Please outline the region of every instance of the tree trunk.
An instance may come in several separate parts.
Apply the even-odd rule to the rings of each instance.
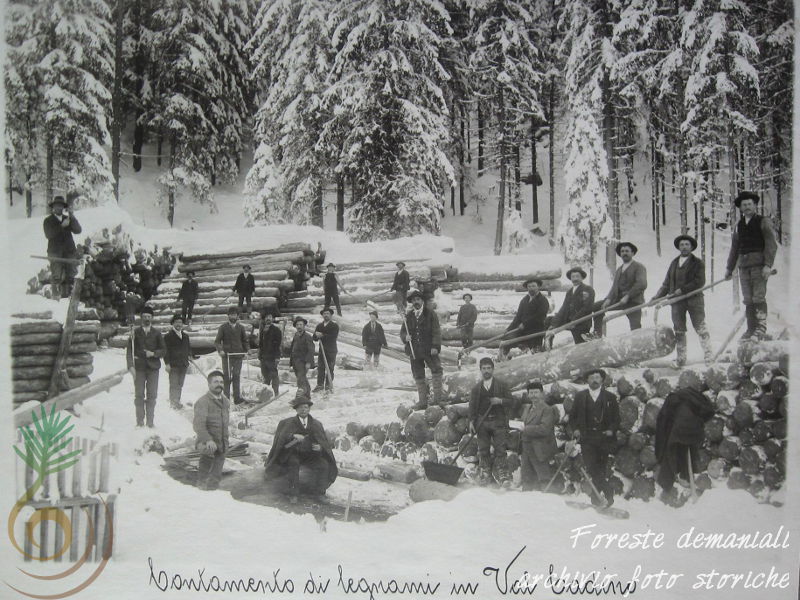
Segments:
[[[728,133],[728,140],[729,168],[729,183],[730,205],[729,225],[731,233],[736,226],[736,208],[734,202],[736,195],[736,184],[735,147],[732,134]],[[739,311],[739,284],[738,269],[734,269],[732,281],[732,296],[734,313]]]
[[[515,154],[514,159],[514,173],[515,187],[514,192],[515,210],[520,213],[522,209],[521,204],[521,169],[520,164],[521,160],[519,143],[516,143],[514,149]]]
[[[618,201],[618,191],[614,142],[615,134],[615,118],[614,109],[611,99],[610,82],[607,70],[603,74],[601,86],[603,101],[603,114],[604,124],[603,133],[608,171],[608,211],[613,224],[613,236],[615,240],[619,240],[621,235],[620,220]],[[616,269],[616,259],[615,244],[608,244],[606,248],[606,265],[612,274]]]
[[[7,180],[8,184],[9,200],[10,206],[13,206],[13,192],[12,171],[11,166],[7,164],[6,168]]]
[[[163,136],[163,135],[160,131],[158,135],[157,146],[157,159],[156,164],[160,167],[162,163]]]
[[[314,197],[311,212],[311,221],[312,225],[322,228],[323,226],[323,188],[320,182]]]
[[[551,243],[554,243],[555,237],[555,211],[554,168],[555,164],[554,157],[554,136],[555,118],[554,114],[555,100],[555,76],[551,76],[551,82],[549,88],[549,97],[548,101],[549,107],[549,129],[548,133],[549,141],[548,155],[549,169],[549,173],[548,177],[549,181],[549,231]]]
[[[686,185],[684,175],[684,147],[683,143],[679,143],[679,158],[678,162],[679,176],[680,217],[681,229],[681,234],[688,234],[688,212],[686,192]]]
[[[484,121],[481,107],[478,103],[477,116],[478,124],[477,122],[478,134],[478,176],[482,175],[484,168],[485,153],[484,130]]]
[[[32,215],[32,192],[30,182],[30,176],[28,176],[28,181],[25,187],[25,197],[26,217],[31,219]]]
[[[535,227],[538,224],[539,218],[537,174],[537,161],[536,134],[537,128],[532,118],[531,129],[531,166],[532,188],[532,223]]]
[[[111,133],[112,142],[111,161],[114,194],[116,202],[119,203],[120,155],[122,122],[123,118],[122,109],[122,94],[123,62],[122,51],[124,31],[123,27],[125,0],[117,0],[115,4],[115,36],[114,81],[113,85],[112,106],[113,119]]]
[[[498,205],[498,209],[494,250],[494,255],[500,255],[502,250],[503,234],[503,226],[505,195],[506,191],[505,187],[506,177],[505,132],[505,117],[503,96],[501,91],[499,99],[500,125],[501,129],[500,134],[500,183]]]
[[[46,163],[45,186],[45,200],[46,204],[52,200],[54,193],[54,152],[52,142],[49,138],[46,143]]]
[[[344,177],[340,174],[337,178],[337,191],[336,214],[336,231],[344,231],[344,208],[345,190]]]
[[[140,121],[143,115],[143,111],[137,109],[136,114],[136,123],[134,128],[132,146],[133,159],[132,164],[134,172],[140,172],[142,165],[142,159],[141,154],[145,136],[145,126]]]
[[[773,185],[776,196],[776,210],[775,217],[777,231],[776,233],[779,244],[783,242],[783,238],[782,233],[783,229],[782,224],[783,219],[782,202],[782,180],[781,176],[782,162],[782,158],[781,154],[782,148],[782,142],[780,134],[773,117],[772,124],[774,160],[773,169]]]
[[[175,206],[175,186],[173,182],[169,187],[168,196],[168,201],[167,218],[171,228],[174,226]],[[176,141],[175,136],[173,133],[170,143],[170,171],[174,170],[175,156],[175,151]],[[161,145],[161,135],[159,138],[159,146]],[[159,161],[161,152],[159,147]]]
[[[463,217],[466,204],[465,197],[464,180],[465,164],[469,157],[464,154],[468,153],[469,141],[469,136],[466,134],[468,130],[466,120],[464,106],[460,106],[460,130],[459,159],[459,214]]]

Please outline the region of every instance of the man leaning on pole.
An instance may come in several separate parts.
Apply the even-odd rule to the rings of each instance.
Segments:
[[[243,360],[249,349],[248,335],[244,326],[239,322],[239,311],[237,307],[231,306],[228,310],[228,322],[224,323],[219,327],[215,341],[215,346],[221,358],[225,389],[225,394],[230,397],[231,383],[233,387],[233,400],[236,405],[243,402],[240,392],[240,377]]]

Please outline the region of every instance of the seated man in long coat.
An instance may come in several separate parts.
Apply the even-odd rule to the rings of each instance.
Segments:
[[[308,467],[313,475],[310,493],[320,501],[324,501],[327,488],[334,482],[338,474],[338,470],[331,446],[322,424],[309,414],[310,408],[313,403],[303,390],[299,390],[291,405],[296,411],[296,416],[287,418],[279,422],[267,460],[265,470],[267,480],[286,475],[291,503],[296,503],[300,492],[299,477],[300,465]]]

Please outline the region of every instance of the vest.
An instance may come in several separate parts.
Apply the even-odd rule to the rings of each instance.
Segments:
[[[331,295],[338,295],[338,289],[336,283],[336,277],[334,273],[326,273],[324,277],[324,281],[323,285],[325,293]]]
[[[691,262],[691,256],[684,262],[683,266],[678,265],[675,271],[675,289],[679,289],[683,290],[687,282],[687,276]]]
[[[494,394],[486,390],[483,384],[483,380],[479,384],[479,392],[478,409],[479,415],[483,415],[489,404],[489,400]],[[506,412],[504,406],[502,404],[492,406],[484,422],[499,421],[505,421],[507,418]]]
[[[587,403],[586,418],[587,429],[596,431],[601,430],[603,417],[603,403],[600,397],[596,402],[590,396]]]
[[[755,252],[763,252],[765,248],[765,242],[761,228],[761,221],[762,217],[759,215],[754,215],[748,224],[745,223],[745,219],[741,218],[737,225],[737,230],[740,255]]]

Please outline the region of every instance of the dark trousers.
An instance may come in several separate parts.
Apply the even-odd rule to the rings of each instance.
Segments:
[[[580,330],[574,329],[570,330],[575,344],[580,344],[585,342],[582,336],[584,333],[588,333],[589,329],[588,328],[584,330]]]
[[[179,403],[181,399],[182,389],[187,371],[187,367],[175,367],[171,367],[168,375],[169,377],[169,398],[170,404],[175,405]]]
[[[134,390],[135,394],[134,399],[137,425],[144,425],[146,417],[146,424],[151,427],[154,425],[154,412],[157,396],[159,373],[159,369],[135,369]]]
[[[296,378],[298,389],[303,389],[309,396],[311,392],[311,387],[307,377],[307,370],[308,366],[305,362],[299,361],[293,361],[293,368]]]
[[[181,312],[182,320],[185,322],[192,319],[193,310],[195,302],[195,299],[183,299],[182,302]]]
[[[407,291],[395,290],[393,296],[393,301],[399,313],[400,312],[405,312],[407,306],[407,302],[406,297]]]
[[[324,360],[323,356],[321,346],[317,357],[317,386],[327,389],[332,389],[334,374],[334,370],[337,353],[330,353],[326,352]],[[328,369],[330,372],[330,381],[327,380],[326,369],[326,359]]]
[[[246,310],[248,314],[252,311],[252,295],[247,295],[239,294],[238,306],[241,308],[246,304]]]
[[[595,486],[600,493],[604,495],[609,502],[613,501],[613,490],[609,482],[606,477],[606,472],[609,455],[607,445],[601,442],[590,441],[592,440],[581,439],[581,453],[586,470]],[[596,504],[601,501],[592,493],[592,503]]]
[[[77,272],[77,266],[72,264],[68,264],[55,261],[50,261],[51,281],[51,287],[55,298],[64,297],[68,297],[71,292],[71,287],[75,276]],[[67,256],[63,258],[75,258],[75,256]]]
[[[197,477],[196,483],[198,488],[209,490],[214,490],[218,488],[221,479],[223,467],[225,460],[225,453],[218,451],[211,455],[201,454],[199,461]]]
[[[692,456],[693,468],[696,472],[696,467],[698,448],[684,444],[669,444],[665,450],[661,460],[656,480],[663,490],[667,491],[671,489],[677,476],[687,480],[689,479],[688,461],[688,454],[691,450]]]
[[[365,346],[365,352],[367,367],[371,364],[378,365],[380,360],[381,348],[380,346],[375,347]]]
[[[415,380],[425,379],[425,366],[427,365],[432,374],[439,374],[443,373],[440,359],[438,355],[434,356],[429,355],[425,356],[417,356],[417,358],[410,358],[410,362],[412,374]]]
[[[263,382],[267,385],[271,385],[276,397],[279,392],[279,377],[277,363],[278,365],[278,359],[261,359],[260,366]]]
[[[334,293],[325,292],[324,297],[324,306],[331,306],[335,305],[336,309],[337,315],[342,316],[341,308],[340,303],[340,298],[338,293],[332,294]]]
[[[460,332],[462,347],[467,348],[473,344],[473,339],[474,325],[463,325]]]
[[[225,390],[225,394],[230,398],[231,384],[233,385],[233,399],[235,403],[240,403],[242,400],[240,392],[240,376],[243,360],[243,356],[231,356],[227,354],[222,361],[222,366]]]
[[[287,480],[291,494],[296,495],[299,491],[299,471],[301,464],[311,470],[313,479],[311,487],[311,493],[320,494],[325,492],[328,486],[328,463],[319,452],[299,451],[291,448],[284,451],[289,454],[286,458]]]
[[[629,322],[630,328],[631,331],[642,328],[641,327],[642,310],[634,311],[626,315]],[[604,316],[611,313],[607,312],[593,318],[594,333],[601,335]],[[592,312],[598,311],[602,309],[603,300],[593,303]],[[631,308],[637,304],[631,303],[629,303],[618,307],[614,310],[621,310]]]
[[[476,435],[478,450],[478,455],[482,466],[488,467],[491,448],[494,448],[494,460],[505,459],[508,443],[508,427],[506,423],[486,420],[480,426],[477,430]]]
[[[537,457],[532,443],[523,441],[521,460],[521,478],[522,490],[527,491],[536,489],[543,490],[550,480],[553,474],[553,470],[549,460],[541,460]]]
[[[687,312],[695,330],[699,333],[704,329],[705,320],[704,301],[702,296],[700,295],[675,303],[671,305],[671,316],[675,332],[687,332],[687,320],[686,318]]]

